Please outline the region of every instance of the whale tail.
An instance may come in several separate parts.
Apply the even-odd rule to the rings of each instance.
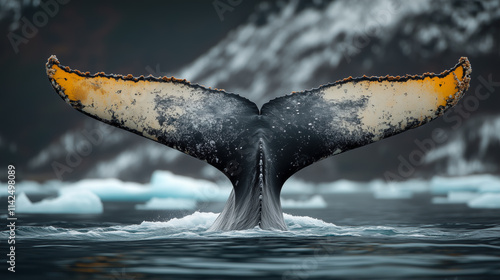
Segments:
[[[214,224],[211,230],[224,230],[245,229],[257,226],[266,229],[286,229],[279,198],[282,185],[292,175],[301,169],[324,158],[365,145],[419,126],[436,118],[457,103],[469,86],[471,67],[467,58],[463,58],[452,68],[439,74],[426,74],[419,76],[349,78],[311,90],[293,93],[270,101],[259,108],[246,98],[220,90],[208,88],[182,80],[171,78],[139,77],[85,73],[62,66],[55,56],[51,56],[46,65],[47,74],[54,89],[70,105],[88,116],[153,140],[209,163],[227,176],[233,184],[233,190],[223,211]]]

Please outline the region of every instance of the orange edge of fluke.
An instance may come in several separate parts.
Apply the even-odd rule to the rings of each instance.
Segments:
[[[318,87],[337,85],[352,81],[356,82],[363,81],[382,81],[403,82],[412,79],[424,79],[428,77],[443,77],[456,69],[457,67],[462,66],[464,70],[462,80],[457,79],[458,81],[457,87],[458,92],[464,92],[469,88],[470,80],[470,75],[472,70],[471,65],[467,57],[461,57],[456,65],[450,69],[444,71],[439,74],[431,73],[427,72],[421,75],[390,76],[389,75],[383,76],[365,76],[353,78],[352,76],[337,81],[333,83],[324,84]],[[150,75],[147,77],[142,76],[135,77],[131,74],[126,75],[114,74],[106,74],[103,72],[92,74],[88,72],[83,73],[79,70],[73,69],[67,66],[62,66],[55,55],[51,55],[46,64],[46,71],[49,79],[52,79],[54,69],[53,66],[56,65],[68,72],[76,74],[83,77],[102,77],[126,80],[136,81],[144,80],[144,81],[167,82],[175,82],[190,85],[191,83],[185,79],[178,79],[174,77],[157,77]],[[226,92],[222,89],[213,88],[201,85],[198,85],[213,91]],[[302,91],[298,92],[294,91],[290,94],[296,94],[308,91]]]

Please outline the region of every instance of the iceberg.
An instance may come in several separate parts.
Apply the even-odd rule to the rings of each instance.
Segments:
[[[319,193],[350,193],[365,192],[367,191],[366,184],[364,183],[357,182],[341,179],[343,180],[339,180],[329,183],[322,183],[318,185]]]
[[[299,179],[291,178],[284,183],[284,184],[281,191],[281,194],[311,194],[315,192],[316,190],[316,185],[310,182],[307,182]]]
[[[431,201],[435,204],[458,203],[468,203],[469,201],[474,199],[479,196],[479,194],[474,192],[457,191],[455,192],[449,192],[446,197],[433,197]]]
[[[374,180],[370,182],[369,187],[373,194],[375,198],[380,199],[408,199],[412,198],[414,193],[416,193],[428,191],[429,187],[427,182],[422,180],[416,179],[406,181],[402,182],[385,182],[381,180]]]
[[[152,176],[150,184],[143,184],[132,182],[124,182],[118,179],[111,178],[109,179],[85,179],[69,185],[60,189],[60,193],[72,192],[76,190],[84,190],[89,191],[95,194],[103,201],[147,201],[153,198],[179,198],[190,199],[198,201],[225,201],[229,196],[231,188],[223,188],[212,182],[205,180],[197,179],[176,175],[167,171],[155,171]]]
[[[179,198],[155,198],[157,197],[151,199],[144,204],[135,205],[135,209],[140,210],[191,210],[195,209],[196,205],[196,200]]]
[[[490,208],[488,209],[500,208],[500,193],[485,193],[487,194],[482,194],[479,196],[467,202],[467,205],[472,208]]]
[[[82,180],[64,187],[59,190],[60,194],[71,193],[77,191],[88,191],[98,196],[102,201],[146,201],[153,196],[150,189],[146,186],[142,184],[131,182],[123,182],[117,179],[112,178],[110,179],[88,179]]]
[[[306,200],[299,200],[299,201],[291,199],[281,199],[281,204],[282,208],[292,209],[293,208],[297,209],[298,208],[306,208],[310,209],[317,208],[327,208],[327,204],[321,195],[315,195],[310,198]]]
[[[389,187],[387,188],[375,190],[373,192],[374,197],[377,199],[409,199],[413,197],[413,193],[410,191],[398,188],[399,187]]]
[[[226,201],[229,196],[232,187],[222,188],[212,182],[205,180],[197,179],[176,175],[168,171],[161,171],[157,170],[152,175],[150,184],[153,193],[158,197],[166,197],[183,198],[194,199],[200,201]]]
[[[67,192],[56,198],[49,198],[35,203],[31,202],[25,193],[22,193],[16,197],[16,212],[21,213],[52,214],[99,214],[103,212],[103,205],[98,196],[89,191],[79,191]]]
[[[485,191],[485,192],[493,190],[500,192],[500,179],[496,176],[488,174],[484,174],[480,175],[475,175],[456,177],[435,177],[430,181],[431,191],[436,194],[447,193],[451,191],[468,191],[470,192]]]

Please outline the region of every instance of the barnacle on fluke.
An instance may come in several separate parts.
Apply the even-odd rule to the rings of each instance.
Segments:
[[[286,230],[279,198],[282,185],[293,174],[305,167],[324,158],[356,148],[419,126],[443,114],[446,110],[455,105],[469,87],[471,68],[468,58],[461,58],[454,67],[439,74],[427,73],[422,75],[349,78],[306,91],[297,92],[271,100],[260,108],[246,98],[220,90],[216,90],[171,77],[144,77],[85,73],[62,66],[55,56],[51,56],[46,64],[47,74],[54,89],[64,100],[76,109],[96,119],[154,140],[209,163],[225,174],[233,183],[233,190],[223,211],[210,229],[217,230],[249,229],[258,226],[264,229]]]

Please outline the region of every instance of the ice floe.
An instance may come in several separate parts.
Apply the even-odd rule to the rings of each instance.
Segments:
[[[144,204],[139,204],[135,206],[136,209],[141,210],[191,210],[195,209],[197,204],[196,200],[191,199],[175,198],[152,198]]]
[[[320,195],[314,195],[308,199],[304,200],[282,199],[284,198],[281,199],[281,205],[283,209],[306,208],[310,209],[315,208],[327,208],[327,204],[323,197]]]
[[[60,189],[60,193],[70,192],[77,190],[88,190],[100,197],[104,201],[146,201],[155,198],[178,198],[191,199],[199,201],[225,201],[228,197],[230,192],[230,188],[223,188],[212,182],[205,180],[197,179],[176,175],[167,171],[154,171],[150,184],[143,184],[132,182],[124,182],[115,178],[107,179],[86,179],[66,186]]]
[[[472,208],[500,208],[500,193],[486,193],[474,198],[467,202],[467,205]]]
[[[144,202],[136,206],[138,210],[155,209],[170,210],[174,209],[185,210],[195,210],[197,202],[225,202],[232,188],[224,184],[220,186],[216,183],[207,180],[195,179],[174,174],[167,171],[155,171],[150,182],[145,184],[130,182],[125,182],[118,179],[87,179],[72,183],[66,183],[58,181],[50,181],[42,184],[30,181],[21,181],[16,184],[16,191],[25,195],[18,195],[19,208],[26,213],[74,213],[70,211],[95,213],[95,208],[92,203],[88,203],[89,210],[78,210],[74,207],[78,199],[84,200],[93,197],[97,197],[99,201],[93,200],[93,203],[101,205],[101,201],[121,201]],[[402,182],[388,182],[381,180],[375,180],[368,182],[359,182],[342,180],[326,183],[319,183],[307,182],[292,178],[283,186],[282,193],[286,197],[290,195],[307,195],[310,199],[304,200],[282,199],[282,208],[328,208],[324,196],[328,195],[358,193],[371,193],[377,199],[409,199],[418,193],[427,193],[432,195],[432,203],[439,204],[461,203],[473,208],[499,208],[500,177],[486,174],[459,177],[434,177],[430,180],[412,179]],[[26,195],[58,195],[59,197],[35,203],[31,203]],[[73,194],[81,193],[88,194],[78,197]],[[65,204],[73,207],[64,208]],[[82,203],[81,208],[88,204]]]
[[[16,198],[16,213],[57,214],[99,214],[103,212],[103,205],[98,196],[89,191],[74,191],[72,192],[67,192],[55,198],[48,198],[38,202],[31,202],[25,193],[19,194]]]

